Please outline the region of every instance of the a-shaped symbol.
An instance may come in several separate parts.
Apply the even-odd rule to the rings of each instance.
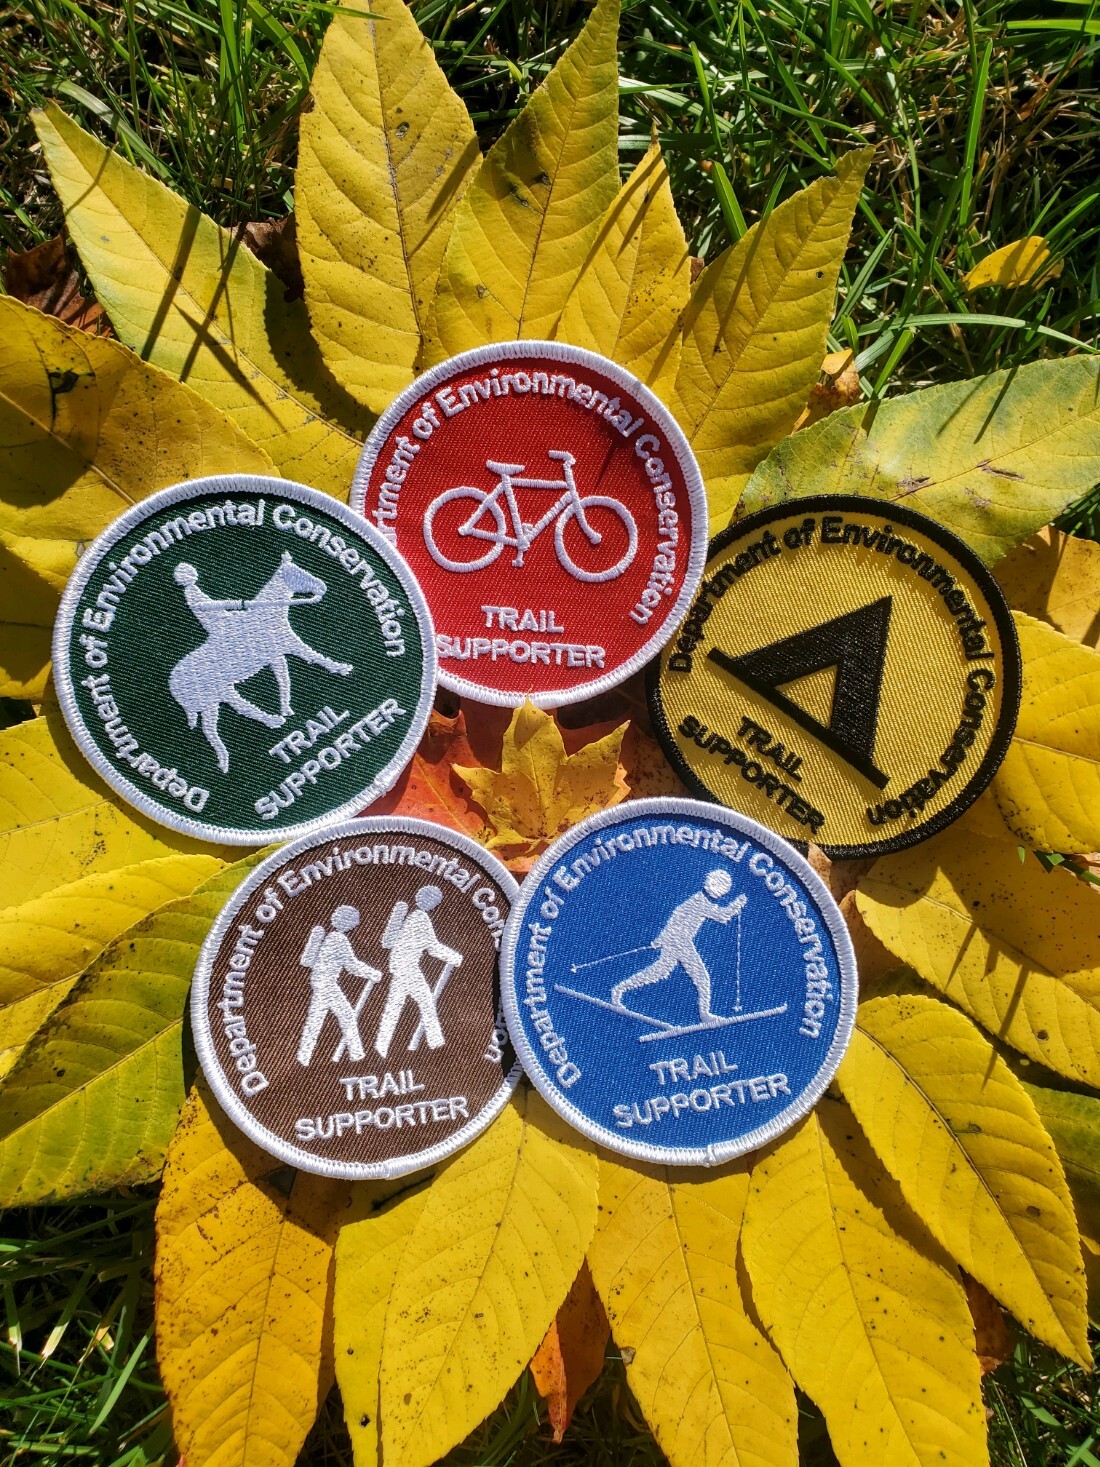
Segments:
[[[297,565],[285,551],[276,570],[250,600],[221,600],[210,597],[198,586],[198,570],[187,562],[178,563],[173,572],[188,606],[207,634],[207,640],[172,667],[168,687],[193,729],[199,721],[223,774],[229,771],[229,752],[217,729],[221,704],[270,728],[280,727],[291,712],[291,682],[287,659],[291,656],[346,677],[353,669],[351,664],[335,661],[305,643],[289,625],[290,607],[319,602],[327,592],[326,583]],[[280,710],[271,715],[242,695],[236,686],[269,667],[279,684]]]
[[[715,646],[707,657],[724,671],[767,700],[881,790],[891,778],[874,764],[874,751],[893,597],[884,598],[741,656],[732,657]],[[787,684],[829,668],[836,668],[829,723],[823,724],[779,689]]]

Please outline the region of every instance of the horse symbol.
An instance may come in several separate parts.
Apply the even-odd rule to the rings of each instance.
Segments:
[[[182,561],[172,572],[188,605],[208,635],[204,643],[182,658],[169,675],[169,690],[186,715],[190,729],[201,721],[202,730],[215,753],[221,773],[229,772],[229,752],[217,729],[221,704],[272,729],[280,727],[291,713],[291,684],[287,658],[293,656],[344,677],[353,671],[352,664],[334,661],[307,644],[291,629],[289,607],[317,603],[326,595],[327,584],[297,565],[285,551],[275,572],[251,600],[216,600],[200,589],[196,567]],[[270,714],[243,696],[236,686],[268,667],[276,677],[280,698],[279,713]]]

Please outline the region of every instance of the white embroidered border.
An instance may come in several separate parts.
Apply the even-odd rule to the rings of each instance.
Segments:
[[[695,457],[679,424],[654,393],[624,368],[597,353],[560,342],[541,340],[505,341],[459,353],[427,371],[402,392],[377,420],[369,435],[353,477],[350,502],[356,513],[365,513],[367,481],[392,428],[415,403],[440,382],[465,369],[499,361],[537,357],[579,365],[606,376],[633,395],[660,426],[683,474],[692,513],[692,531],[687,570],[679,593],[662,622],[639,651],[612,672],[574,687],[538,692],[507,692],[487,687],[441,669],[439,673],[440,685],[454,692],[494,706],[518,707],[528,698],[536,707],[551,708],[586,700],[616,687],[651,660],[673,635],[699,589],[707,556],[708,540],[708,509],[704,485]]]
[[[496,1092],[479,1112],[449,1138],[421,1151],[377,1163],[344,1163],[316,1156],[275,1135],[259,1124],[226,1082],[214,1048],[209,1016],[210,977],[217,953],[229,928],[251,895],[291,858],[325,843],[363,835],[410,834],[452,845],[477,864],[513,906],[520,889],[516,880],[497,858],[466,835],[434,823],[409,817],[376,816],[325,826],[322,840],[316,833],[281,848],[256,867],[231,895],[205,939],[196,964],[191,993],[191,1021],[195,1046],[202,1069],[222,1108],[246,1135],[270,1154],[291,1165],[318,1175],[356,1180],[396,1178],[435,1164],[468,1144],[497,1117],[514,1092],[522,1070],[518,1060]]]
[[[626,802],[588,817],[551,845],[527,874],[505,929],[500,951],[502,1002],[513,1044],[527,1075],[546,1101],[570,1124],[603,1147],[638,1160],[673,1166],[715,1166],[768,1144],[810,1112],[830,1084],[851,1039],[858,1000],[858,982],[854,950],[842,914],[821,878],[787,842],[756,822],[719,805],[677,797],[655,797]],[[837,1030],[816,1076],[778,1116],[733,1141],[703,1148],[659,1147],[631,1141],[590,1119],[550,1081],[527,1034],[519,1008],[516,986],[516,954],[529,906],[537,899],[543,881],[570,849],[594,832],[613,824],[645,819],[657,815],[675,815],[718,823],[761,846],[783,863],[814,898],[836,949],[840,992]]]
[[[83,553],[63,593],[53,635],[53,676],[58,699],[73,738],[96,772],[132,806],[161,824],[183,834],[222,844],[253,846],[310,835],[324,828],[329,822],[352,815],[382,796],[393,786],[414,753],[430,718],[438,676],[434,628],[425,598],[407,563],[372,525],[338,500],[293,481],[254,474],[206,476],[167,488],[133,505],[101,533]],[[252,828],[221,826],[175,814],[125,777],[100,748],[87,729],[76,700],[70,664],[72,624],[85,587],[108,552],[132,527],[166,507],[204,495],[224,493],[266,494],[298,502],[331,517],[368,544],[395,576],[415,613],[423,649],[423,664],[417,708],[404,739],[393,757],[369,785],[328,813],[300,823]]]

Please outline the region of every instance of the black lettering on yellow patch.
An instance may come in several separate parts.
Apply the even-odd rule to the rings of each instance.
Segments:
[[[912,510],[857,496],[813,496],[769,509],[735,524],[713,542],[701,591],[662,657],[651,666],[649,687],[654,726],[674,766],[693,790],[745,812],[792,840],[812,839],[834,856],[870,855],[901,849],[939,830],[967,807],[990,781],[1011,738],[1020,695],[1020,653],[1008,608],[992,577],[966,544],[932,520]]]

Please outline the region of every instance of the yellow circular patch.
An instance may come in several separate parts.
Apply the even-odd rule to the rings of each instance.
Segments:
[[[993,777],[1011,737],[1020,697],[1020,660],[1014,625],[999,589],[984,566],[963,542],[921,513],[859,496],[828,495],[796,500],[745,518],[714,540],[701,591],[674,639],[651,669],[650,700],[655,728],[674,766],[693,790],[752,816],[790,840],[812,841],[834,856],[870,855],[901,849],[941,829],[973,801]]]

